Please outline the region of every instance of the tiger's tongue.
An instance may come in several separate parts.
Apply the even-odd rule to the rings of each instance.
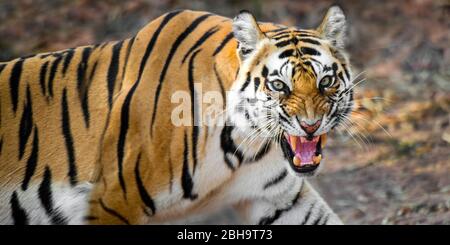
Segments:
[[[294,157],[293,161],[295,166],[302,166],[312,164],[318,164],[321,159],[321,155],[316,156],[317,146],[319,142],[320,137],[324,137],[325,136],[315,136],[312,140],[308,141],[305,137],[297,136],[293,136],[289,135],[287,138],[290,145],[294,153]]]

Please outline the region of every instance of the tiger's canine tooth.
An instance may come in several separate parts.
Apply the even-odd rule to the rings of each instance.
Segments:
[[[321,135],[321,146],[323,149],[326,143],[327,137],[327,136],[328,135],[325,134]]]
[[[294,165],[300,167],[301,166],[301,162],[300,157],[299,159],[296,155],[295,157],[294,155],[293,160]]]
[[[293,136],[288,136],[290,137],[290,141],[292,149],[295,153],[296,150],[297,142],[297,137]]]
[[[320,154],[317,156],[313,156],[313,163],[315,164],[319,164],[322,158],[322,155]]]

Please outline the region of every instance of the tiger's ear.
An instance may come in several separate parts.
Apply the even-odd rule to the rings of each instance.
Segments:
[[[329,8],[329,9],[326,15],[317,30],[323,38],[329,40],[335,47],[343,49],[344,47],[346,35],[346,18],[341,8],[337,6],[333,6]]]
[[[233,19],[233,23],[232,27],[234,36],[238,42],[238,52],[241,59],[242,60],[246,59],[255,49],[258,43],[266,37],[262,32],[257,23],[254,17],[249,11],[243,10]]]

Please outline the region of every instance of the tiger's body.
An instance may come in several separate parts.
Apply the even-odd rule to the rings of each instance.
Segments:
[[[303,177],[298,177],[286,163],[287,152],[273,138],[259,137],[248,142],[248,135],[237,125],[199,125],[198,118],[209,117],[205,111],[195,112],[203,103],[197,95],[213,90],[222,98],[227,111],[218,117],[228,122],[233,121],[233,105],[244,90],[251,88],[258,90],[259,82],[245,81],[243,70],[258,66],[257,58],[250,64],[237,51],[246,45],[237,34],[232,20],[205,12],[175,11],[157,18],[130,39],[26,57],[0,64],[0,224],[143,224],[164,222],[227,206],[234,205],[250,224],[340,224],[340,220]],[[173,102],[173,95],[179,91],[186,91],[190,96],[191,125],[174,125],[171,113],[179,105]],[[279,36],[297,30],[266,23],[259,26],[265,36]]]

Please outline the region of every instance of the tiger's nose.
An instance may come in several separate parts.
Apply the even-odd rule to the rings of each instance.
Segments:
[[[311,122],[309,121],[307,122],[303,120],[300,121],[300,125],[304,131],[308,134],[312,134],[319,128],[321,124],[321,120],[319,118],[318,120]]]

